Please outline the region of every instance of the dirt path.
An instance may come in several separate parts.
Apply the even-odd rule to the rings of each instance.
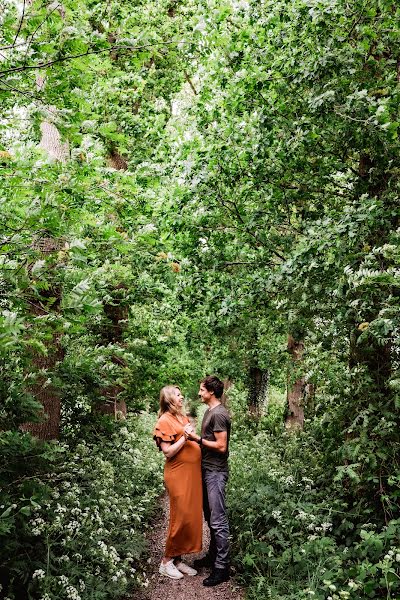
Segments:
[[[195,577],[184,576],[182,580],[172,580],[159,574],[158,569],[163,553],[168,524],[168,499],[166,494],[162,499],[160,509],[162,513],[159,519],[148,532],[148,540],[150,547],[150,555],[148,572],[149,582],[148,587],[137,591],[131,596],[130,600],[163,600],[167,599],[180,600],[208,600],[216,598],[218,600],[244,600],[244,592],[233,579],[212,588],[203,587],[202,582],[210,571],[202,569]],[[203,551],[208,547],[209,537],[208,527],[204,522],[203,527]],[[203,554],[198,555],[189,555],[186,560],[187,564],[192,565],[193,560],[202,556]]]

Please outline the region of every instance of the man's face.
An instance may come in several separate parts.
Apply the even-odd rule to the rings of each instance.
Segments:
[[[213,394],[207,390],[203,383],[201,383],[200,386],[198,394],[202,402],[207,404],[211,399]]]

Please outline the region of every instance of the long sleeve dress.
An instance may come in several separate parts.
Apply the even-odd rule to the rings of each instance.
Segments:
[[[166,544],[165,555],[173,557],[191,553],[199,553],[202,549],[202,486],[201,463],[201,451],[199,445],[195,442],[187,440],[183,447],[174,457],[166,460],[164,471],[164,479],[170,501],[170,517]],[[154,438],[159,448],[162,441],[174,443],[183,435],[184,427],[189,421],[188,417],[183,417],[183,425],[172,413],[166,412],[160,417],[155,426]]]

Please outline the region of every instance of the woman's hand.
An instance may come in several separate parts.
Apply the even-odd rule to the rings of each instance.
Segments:
[[[183,434],[175,443],[161,441],[160,446],[166,458],[169,459],[173,458],[183,447],[191,434],[191,432],[194,432],[193,428],[190,423],[184,425]]]
[[[192,427],[191,423],[187,423],[184,428],[184,434],[187,440],[194,432],[193,425]]]
[[[200,438],[201,437],[197,435],[193,427],[189,424],[188,423],[186,427],[185,426],[184,434],[187,439],[198,442],[198,441]]]

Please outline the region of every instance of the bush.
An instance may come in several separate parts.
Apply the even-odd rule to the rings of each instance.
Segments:
[[[237,569],[244,582],[249,586],[249,598],[269,598],[291,600],[310,598],[325,600],[381,598],[397,598],[400,591],[400,520],[393,519],[386,525],[374,523],[372,511],[365,505],[349,506],[339,485],[327,479],[323,469],[322,450],[310,434],[283,434],[273,436],[265,432],[247,433],[242,429],[232,435],[230,466],[231,471],[228,495],[228,503],[233,541],[232,555]]]
[[[141,414],[115,426],[113,433],[91,442],[81,441],[74,446],[65,444],[42,444],[32,441],[28,433],[19,437],[28,444],[42,446],[41,461],[46,453],[51,459],[51,469],[46,473],[37,468],[32,477],[25,475],[13,486],[13,493],[2,498],[3,508],[1,536],[2,540],[1,554],[3,590],[10,599],[23,598],[100,600],[120,596],[132,588],[145,582],[145,574],[139,566],[145,547],[143,533],[162,486],[161,460],[151,439],[151,430],[155,417]]]

